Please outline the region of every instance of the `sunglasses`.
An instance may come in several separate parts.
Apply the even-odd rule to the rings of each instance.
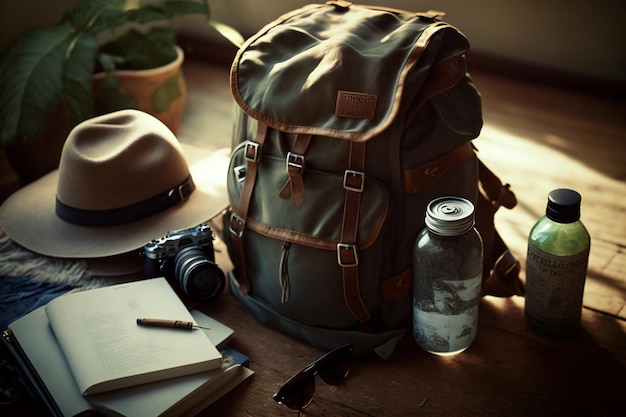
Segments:
[[[291,409],[301,411],[311,403],[315,389],[315,375],[319,375],[323,381],[330,385],[336,386],[341,384],[346,378],[349,372],[350,366],[350,359],[353,348],[352,343],[339,347],[327,353],[307,366],[301,371],[289,379],[273,396],[275,401],[288,407]]]

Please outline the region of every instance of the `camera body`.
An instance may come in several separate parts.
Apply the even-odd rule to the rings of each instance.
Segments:
[[[225,277],[223,271],[216,265],[213,244],[214,236],[210,227],[204,223],[192,228],[171,232],[160,238],[153,240],[145,245],[142,253],[144,257],[144,278],[151,278],[164,275],[168,280],[177,282],[184,293],[202,301],[208,300],[218,295],[223,291],[225,284]]]

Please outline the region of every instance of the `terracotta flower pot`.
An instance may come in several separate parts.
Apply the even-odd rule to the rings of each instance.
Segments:
[[[156,117],[163,122],[176,134],[181,121],[186,93],[186,85],[182,71],[182,66],[184,54],[181,48],[177,47],[177,58],[173,62],[161,67],[145,70],[120,70],[116,72],[119,81],[118,88],[120,92],[124,93],[137,109],[144,111]],[[98,90],[107,77],[107,73],[96,73],[94,77],[94,91]]]

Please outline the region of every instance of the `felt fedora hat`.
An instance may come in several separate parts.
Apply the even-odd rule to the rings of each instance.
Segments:
[[[36,253],[59,258],[99,258],[110,257],[140,249],[151,240],[163,236],[168,232],[193,227],[213,217],[227,207],[226,178],[229,156],[228,149],[213,152],[180,143],[171,131],[160,121],[147,113],[135,110],[123,110],[84,121],[71,131],[63,148],[58,169],[19,190],[9,197],[0,208],[0,227],[16,243]]]

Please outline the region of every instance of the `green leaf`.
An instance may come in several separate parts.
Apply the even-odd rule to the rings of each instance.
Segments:
[[[64,97],[70,112],[70,120],[73,126],[93,116],[94,112],[92,80],[92,76],[94,72],[95,62],[98,46],[98,42],[94,33],[88,32],[76,38],[65,65],[64,72]]]
[[[124,8],[125,0],[85,0],[78,4],[76,8],[70,11],[64,16],[64,20],[69,22],[78,32],[88,31],[93,29],[94,25],[101,23],[108,25],[112,25],[116,26],[122,23],[122,19],[124,14]]]
[[[49,118],[57,108],[61,96],[65,58],[72,41],[72,27],[68,22],[53,28],[37,30],[25,33],[16,40],[2,57],[0,64],[0,144],[7,145],[19,137],[38,138],[43,132]]]
[[[83,0],[73,9],[67,12],[63,17],[62,22],[66,22],[70,24],[78,35],[88,32],[98,33],[106,29],[117,27],[123,25],[126,21],[125,12],[124,8],[127,0]]]
[[[173,29],[169,27],[154,27],[147,33],[131,30],[116,40],[105,45],[101,49],[102,52],[117,57],[114,61],[118,64],[116,69],[131,69],[138,70],[155,68],[169,63],[175,60],[177,56],[175,48],[175,37]]]

